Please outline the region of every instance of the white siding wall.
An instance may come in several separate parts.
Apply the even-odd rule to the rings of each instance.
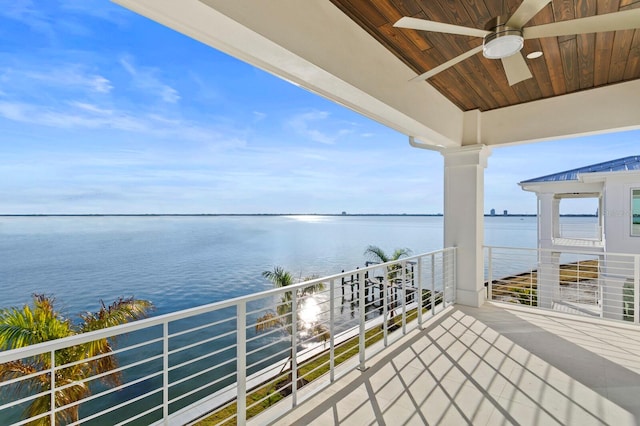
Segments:
[[[612,174],[606,178],[605,185],[604,208],[604,221],[606,240],[606,250],[610,252],[627,253],[632,253],[636,254],[640,253],[640,236],[631,236],[632,209],[631,204],[631,193],[632,189],[640,189],[640,174],[634,173],[621,173],[620,175]]]

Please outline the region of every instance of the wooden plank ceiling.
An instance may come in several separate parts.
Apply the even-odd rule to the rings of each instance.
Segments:
[[[477,109],[484,111],[636,79],[640,78],[640,29],[612,32],[525,40],[523,55],[540,50],[544,55],[536,59],[525,59],[534,77],[509,87],[500,60],[488,60],[479,53],[420,84],[431,84],[452,102],[464,111]],[[480,38],[395,28],[393,24],[403,16],[408,16],[457,25],[484,29],[485,23],[495,16],[512,14],[520,4],[519,0],[330,0],[339,8],[417,73],[421,74],[481,44]],[[525,27],[626,10],[640,7],[640,0],[554,0],[527,23]]]

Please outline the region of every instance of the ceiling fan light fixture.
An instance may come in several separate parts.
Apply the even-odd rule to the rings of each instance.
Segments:
[[[504,27],[499,31],[487,35],[484,39],[483,46],[483,57],[490,59],[502,59],[513,55],[519,52],[523,48],[524,40],[521,30]]]
[[[506,16],[496,16],[486,23],[485,30],[490,32],[483,38],[483,57],[490,59],[502,59],[513,55],[519,52],[522,48],[524,44],[524,40],[521,29],[513,28],[506,25],[509,18]]]

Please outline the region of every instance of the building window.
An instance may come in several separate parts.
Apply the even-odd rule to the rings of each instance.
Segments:
[[[632,219],[631,228],[631,235],[636,236],[640,236],[640,189],[632,189],[632,204],[631,208],[632,212],[631,219]]]

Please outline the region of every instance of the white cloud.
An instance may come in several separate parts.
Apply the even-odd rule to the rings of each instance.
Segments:
[[[105,2],[102,0],[60,0],[60,5],[63,10],[100,19],[119,25],[124,25],[126,21],[127,10],[110,2]]]
[[[139,89],[147,93],[161,98],[164,102],[171,103],[175,103],[179,101],[181,97],[178,91],[172,87],[162,82],[156,75],[159,71],[157,69],[146,67],[138,68],[133,65],[133,60],[129,55],[120,59],[120,63],[125,70],[132,78],[133,85]]]
[[[136,117],[125,114],[116,114],[88,104],[76,103],[69,110],[63,110],[59,108],[54,109],[44,106],[26,103],[8,102],[0,102],[0,116],[13,121],[50,127],[67,129],[78,128],[88,128],[92,129],[103,128],[108,128],[127,131],[144,132],[152,131],[153,127]]]
[[[44,72],[29,70],[15,70],[11,69],[5,70],[4,77],[9,80],[24,78],[45,84],[50,87],[57,87],[78,88],[104,94],[111,92],[113,86],[109,80],[101,75],[85,71],[82,66],[72,64],[54,68],[44,74]]]
[[[296,115],[287,121],[287,125],[297,133],[316,142],[327,144],[334,144],[336,139],[336,138],[325,133],[317,128],[312,128],[312,125],[325,120],[329,117],[329,113],[325,111],[314,111]]]
[[[54,34],[50,18],[49,18],[43,13],[41,8],[35,6],[32,0],[14,0],[4,2],[0,8],[0,14],[6,17],[24,24],[31,28],[34,31],[45,35],[51,38]]]
[[[101,76],[94,76],[91,80],[92,86],[94,91],[102,93],[108,93],[113,87],[108,79],[105,78]]]
[[[262,112],[257,111],[253,111],[254,121],[254,122],[258,122],[264,120],[267,116],[267,114]]]
[[[18,103],[0,102],[0,116],[13,121],[24,122],[26,119],[26,114],[27,106]]]
[[[235,148],[247,145],[244,139],[232,133],[233,129],[226,129],[222,130],[215,126],[204,126],[196,122],[164,116],[158,114],[136,113],[129,111],[106,108],[90,103],[77,101],[67,102],[68,108],[58,106],[54,108],[30,103],[0,101],[0,117],[16,122],[62,129],[101,129],[140,133],[160,139],[183,141],[190,141],[203,143],[212,150]]]
[[[105,115],[112,115],[114,110],[109,109],[105,109],[93,104],[86,103],[82,102],[74,101],[69,103],[70,105],[80,109],[88,111],[93,113]]]
[[[31,0],[11,0],[3,2],[0,11],[0,15],[28,26],[33,32],[44,35],[51,41],[59,41],[57,35],[65,33],[80,36],[92,33],[93,29],[87,17],[103,20],[121,27],[127,25],[127,10],[117,5],[101,0],[58,0],[54,1],[48,0],[35,2]]]
[[[223,96],[217,89],[214,84],[212,79],[209,78],[205,80],[200,77],[197,73],[190,69],[187,73],[188,78],[195,87],[195,99],[203,100],[207,102],[220,102],[223,100]]]

